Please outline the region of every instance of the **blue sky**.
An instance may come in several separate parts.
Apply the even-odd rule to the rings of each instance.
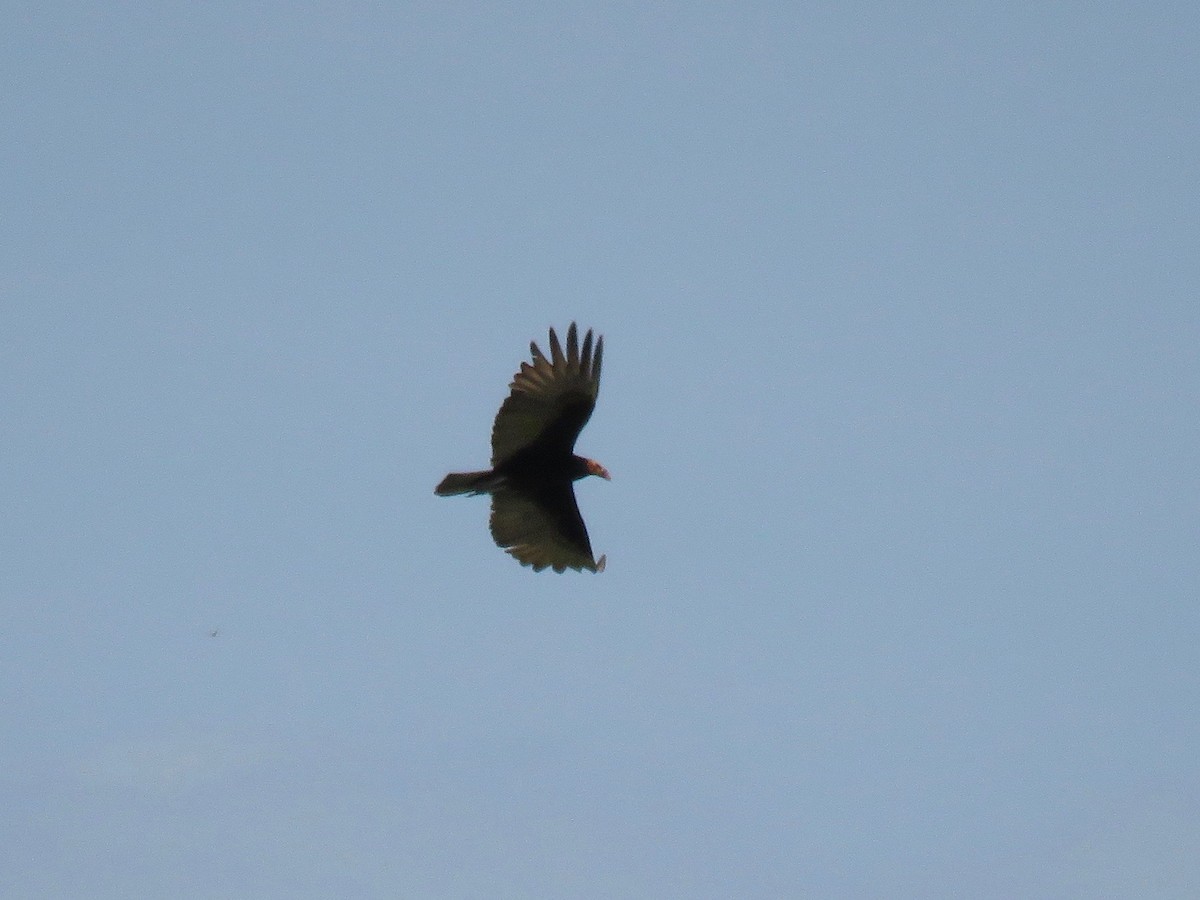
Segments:
[[[0,27],[2,379],[0,574],[0,888],[9,897],[1187,897],[1200,892],[1200,560],[1198,91],[1200,18],[1192,4],[23,4],[9,4]],[[433,497],[443,473],[486,463],[491,419],[530,340],[575,320],[606,335],[600,404],[578,447],[614,474],[577,487],[604,574],[532,574],[491,545],[485,500]]]

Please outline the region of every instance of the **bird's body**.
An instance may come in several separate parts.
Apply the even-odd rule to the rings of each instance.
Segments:
[[[596,404],[604,341],[598,337],[593,348],[593,335],[589,329],[580,348],[575,323],[569,327],[565,354],[553,329],[549,331],[551,355],[549,359],[531,342],[532,364],[523,362],[495,419],[492,436],[492,470],[448,474],[434,491],[440,496],[489,493],[492,497],[491,530],[496,543],[520,561],[538,571],[549,567],[560,573],[567,568],[602,571],[606,558],[594,559],[587,532],[575,500],[572,482],[592,474],[608,479],[608,472],[598,462],[573,454],[574,443]]]

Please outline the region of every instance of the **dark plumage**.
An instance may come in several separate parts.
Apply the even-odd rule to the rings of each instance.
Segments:
[[[598,393],[604,338],[594,339],[589,329],[580,347],[575,323],[568,330],[565,354],[554,329],[549,329],[550,358],[531,342],[532,363],[523,363],[510,386],[511,392],[496,415],[492,433],[492,470],[447,475],[434,491],[441,496],[489,493],[492,497],[491,532],[496,543],[523,564],[540,571],[548,567],[559,573],[568,568],[598,572],[604,569],[605,557],[596,560],[573,492],[573,481],[593,474],[608,479],[608,471],[595,461],[573,454],[574,442],[591,415]]]

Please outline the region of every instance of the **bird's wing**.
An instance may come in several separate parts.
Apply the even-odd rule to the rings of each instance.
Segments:
[[[549,330],[551,356],[547,358],[535,343],[531,343],[532,363],[523,362],[510,387],[512,391],[497,413],[492,432],[492,465],[496,467],[530,445],[539,444],[548,450],[570,454],[578,435],[590,417],[598,394],[603,348],[603,337],[597,338],[594,345],[592,330],[587,332],[580,348],[576,326],[573,322],[568,330],[565,354],[554,329]]]
[[[567,568],[597,572],[604,568],[605,559],[595,560],[585,525],[579,511],[571,482],[564,480],[547,485],[535,493],[510,486],[501,488],[493,492],[490,529],[496,543],[524,565],[531,565],[536,572],[549,567],[560,573]]]

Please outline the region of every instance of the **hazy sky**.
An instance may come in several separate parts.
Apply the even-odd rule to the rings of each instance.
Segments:
[[[0,895],[17,898],[379,898],[1188,897],[1200,896],[1200,15],[1195,4],[377,3],[27,3],[8,3],[0,17],[0,449],[0,635]],[[577,448],[613,472],[577,489],[604,574],[533,574],[491,544],[485,499],[433,496],[444,472],[486,464],[491,420],[530,341],[573,320],[606,336],[600,403]]]

